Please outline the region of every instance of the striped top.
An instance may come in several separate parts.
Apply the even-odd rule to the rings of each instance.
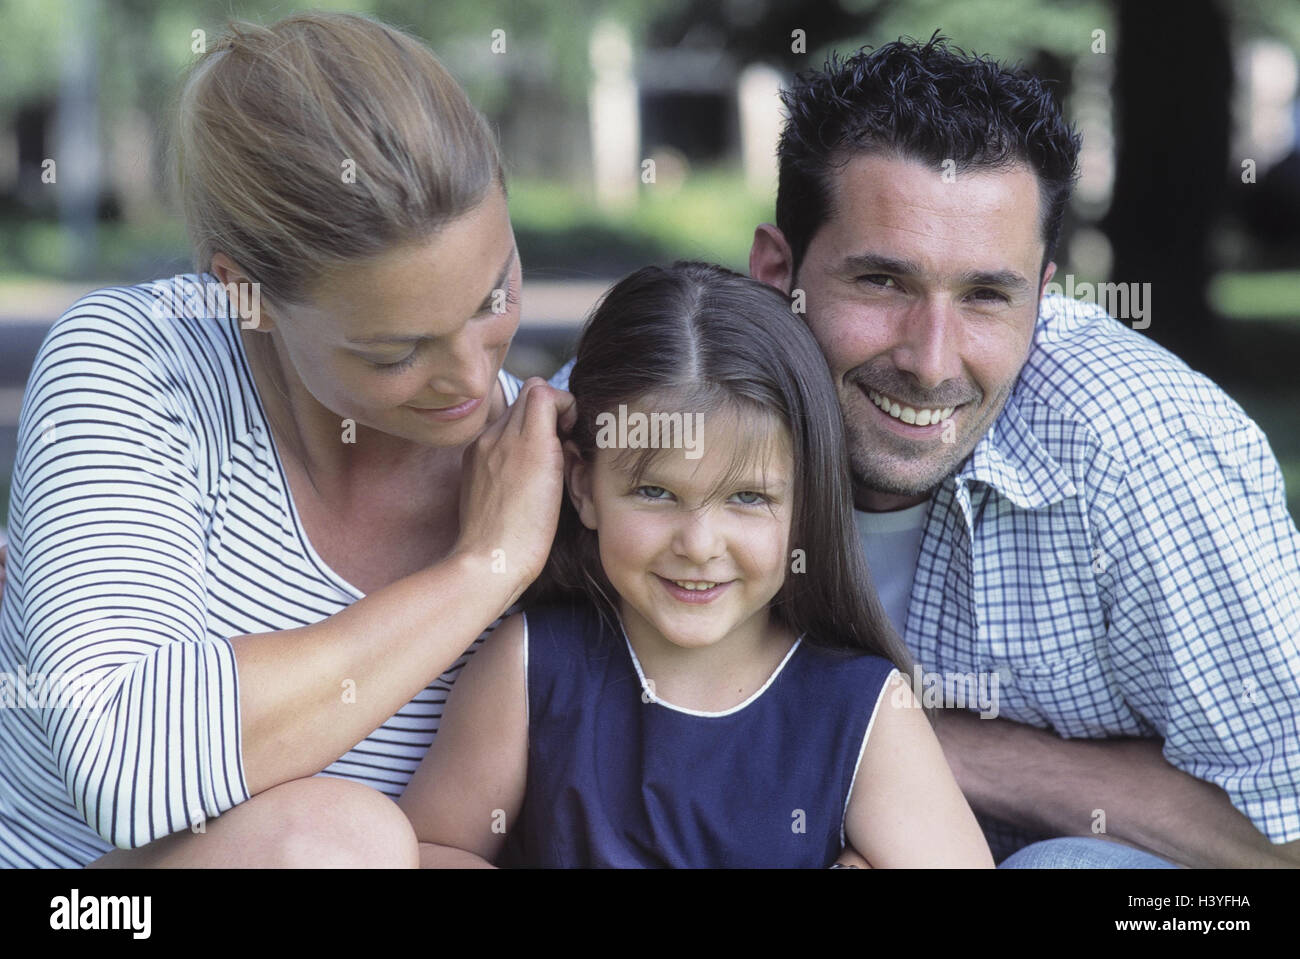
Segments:
[[[82,866],[116,847],[132,849],[220,814],[249,798],[242,765],[236,664],[230,638],[317,624],[364,595],[321,561],[303,531],[243,348],[237,317],[198,301],[196,275],[96,291],[82,298],[52,326],[36,358],[23,401],[11,497],[8,581],[0,608],[0,866]],[[449,670],[322,773],[364,783],[397,798],[433,740],[449,685],[482,637]],[[500,373],[507,401],[515,401],[521,381]]]

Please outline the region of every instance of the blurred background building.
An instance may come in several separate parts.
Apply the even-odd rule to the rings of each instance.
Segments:
[[[307,5],[231,0],[0,0],[0,526],[4,522],[22,387],[46,328],[85,290],[192,271],[182,221],[169,193],[167,144],[173,98],[195,50],[216,37],[231,16],[268,23],[299,9],[344,9],[374,15],[423,37],[498,129],[508,168],[512,211],[525,271],[524,322],[508,365],[520,374],[553,371],[594,299],[614,279],[641,265],[687,257],[715,260],[744,271],[754,225],[773,218],[780,87],[797,71],[820,66],[828,53],[941,31],[964,49],[1023,64],[1050,79],[1085,141],[1081,178],[1058,255],[1058,277],[1152,284],[1150,335],[1222,384],[1264,428],[1285,469],[1294,515],[1300,515],[1300,46],[1300,3],[1289,0],[728,0],[705,6],[687,0],[436,0],[377,0]]]

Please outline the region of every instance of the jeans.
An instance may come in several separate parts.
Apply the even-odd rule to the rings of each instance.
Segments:
[[[1178,866],[1155,855],[1120,843],[1087,837],[1064,837],[1039,841],[1020,849],[1001,862],[998,868],[1083,868],[1127,869],[1178,868]]]

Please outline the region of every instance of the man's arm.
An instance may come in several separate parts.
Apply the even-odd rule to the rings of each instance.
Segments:
[[[1178,770],[1164,759],[1159,739],[1065,740],[1053,733],[1003,719],[984,719],[963,710],[941,710],[935,726],[944,752],[969,803],[977,812],[1051,835],[1116,839],[1189,867],[1288,867],[1300,865],[1300,841],[1273,845],[1231,802],[1223,789]],[[1104,813],[1105,834],[1093,833],[1093,823],[1101,821],[1096,811]]]

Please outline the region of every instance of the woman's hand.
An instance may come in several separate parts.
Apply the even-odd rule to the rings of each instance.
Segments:
[[[571,394],[550,387],[540,378],[529,378],[515,403],[465,450],[461,479],[460,534],[454,551],[480,559],[493,574],[508,576],[513,585],[510,606],[543,569],[556,531],[563,489],[563,455],[559,432],[570,428],[576,415]]]

